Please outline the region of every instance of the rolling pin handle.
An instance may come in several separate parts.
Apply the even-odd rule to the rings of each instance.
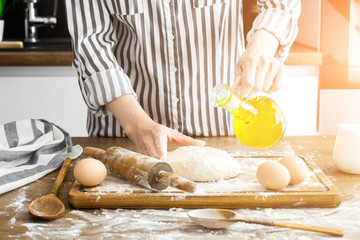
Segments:
[[[101,149],[92,147],[85,147],[84,152],[85,155],[89,157],[96,158],[94,159],[102,160],[105,153],[105,151]]]
[[[164,171],[159,171],[156,176],[156,180],[168,186],[170,186],[190,193],[195,192],[196,188],[196,183],[185,178],[184,178],[172,173]]]

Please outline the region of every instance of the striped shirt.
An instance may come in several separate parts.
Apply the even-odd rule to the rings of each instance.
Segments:
[[[209,100],[209,92],[216,84],[223,83],[231,85],[234,79],[234,70],[237,62],[244,51],[244,39],[241,0],[66,0],[69,32],[72,38],[74,55],[73,66],[77,71],[81,92],[89,110],[87,125],[89,136],[124,136],[123,131],[111,112],[106,109],[105,104],[125,94],[133,94],[150,117],[156,122],[177,130],[187,135],[196,136],[217,136],[232,135],[231,116],[222,109],[213,107]],[[275,35],[279,40],[280,44],[275,57],[283,62],[297,34],[297,21],[301,11],[300,0],[259,0],[257,4],[259,13],[248,36],[249,38],[258,29],[265,29]]]

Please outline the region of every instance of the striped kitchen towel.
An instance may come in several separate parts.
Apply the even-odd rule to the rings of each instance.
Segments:
[[[0,194],[7,192],[33,182],[60,167],[67,157],[76,158],[82,153],[82,148],[78,145],[73,147],[71,138],[69,134],[61,128],[45,120],[28,119],[10,122],[0,126]]]

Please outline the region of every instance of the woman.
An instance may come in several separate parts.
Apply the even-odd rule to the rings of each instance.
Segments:
[[[204,145],[204,142],[185,136],[224,136],[233,134],[230,123],[230,116],[222,110],[211,106],[208,95],[213,86],[225,82],[247,99],[262,91],[270,93],[279,89],[283,76],[283,63],[298,32],[297,21],[301,11],[300,0],[265,0],[257,2],[259,13],[248,36],[248,43],[245,51],[245,43],[243,34],[242,1],[236,0],[108,0],[101,1],[85,0],[66,0],[69,31],[73,41],[74,60],[73,65],[78,74],[80,88],[89,109],[87,127],[90,136],[128,136],[135,144],[139,152],[162,160],[166,159],[167,143],[177,143],[183,145]]]

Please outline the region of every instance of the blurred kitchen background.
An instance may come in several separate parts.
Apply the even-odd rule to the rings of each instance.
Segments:
[[[301,135],[336,134],[336,123],[360,123],[360,0],[302,0],[302,12],[299,22],[299,34],[286,62],[286,76],[283,86],[280,91],[271,96],[279,103],[287,119],[287,128],[286,135]],[[72,54],[66,24],[64,0],[37,0],[36,6],[38,16],[53,16],[54,3],[58,2],[56,14],[57,23],[50,27],[38,27],[38,36],[41,41],[35,44],[24,44],[23,49],[0,49],[0,124],[23,118],[44,118],[58,124],[70,132],[71,136],[86,136],[85,124],[86,120],[86,107],[80,94],[75,73],[71,66]],[[25,10],[27,6],[27,1],[19,0],[5,15],[4,41],[25,40]],[[244,27],[246,32],[251,28],[252,22],[257,15],[256,0],[243,0],[244,10]],[[50,46],[45,43],[50,41],[57,43]]]
[[[40,39],[49,38],[70,38],[67,28],[66,21],[65,4],[65,0],[37,0],[35,4],[34,4],[37,11],[37,16],[53,16],[54,12],[54,9],[57,9],[56,13],[57,23],[52,27],[38,27],[38,35]],[[27,8],[27,4],[24,0],[20,0],[10,8],[6,14],[4,15],[4,19],[6,23],[4,29],[4,39],[25,39],[25,9]],[[10,3],[15,0],[7,0],[7,4],[11,4]]]

